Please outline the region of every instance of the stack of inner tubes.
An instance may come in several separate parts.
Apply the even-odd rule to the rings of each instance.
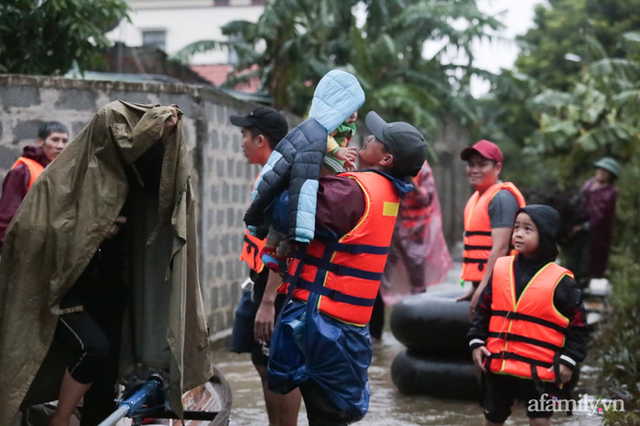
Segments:
[[[460,291],[424,293],[408,297],[394,307],[390,322],[392,333],[407,349],[396,357],[391,368],[391,374],[394,384],[404,395],[425,395],[449,399],[478,400],[480,396],[480,387],[468,347],[467,334],[470,327],[469,302],[456,302],[456,298],[464,294]]]

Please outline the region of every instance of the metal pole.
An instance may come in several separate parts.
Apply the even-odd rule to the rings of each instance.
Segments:
[[[99,424],[99,426],[112,426],[121,419],[128,415],[130,416],[140,409],[151,396],[152,398],[159,389],[161,385],[161,380],[156,377],[152,377],[137,391],[129,398],[121,402],[117,410],[109,416],[109,417]]]
[[[115,425],[118,421],[122,419],[128,414],[129,410],[129,406],[125,405],[121,405],[118,409],[107,418],[100,423],[99,426],[111,426]]]

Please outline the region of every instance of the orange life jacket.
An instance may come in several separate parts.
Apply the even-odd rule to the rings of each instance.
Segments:
[[[464,239],[463,258],[461,279],[468,281],[472,281],[477,282],[481,281],[484,275],[484,270],[492,248],[491,226],[489,214],[489,205],[491,201],[500,190],[505,189],[511,192],[516,198],[520,207],[524,207],[526,204],[524,198],[518,189],[510,182],[504,183],[496,183],[489,188],[481,195],[477,191],[471,196],[466,205],[464,212]],[[516,254],[512,250],[510,254]]]
[[[349,324],[364,326],[369,322],[387,257],[399,206],[400,199],[392,183],[386,177],[374,172],[340,174],[355,180],[362,188],[365,198],[365,212],[354,228],[338,240],[320,237],[316,231],[316,238],[307,246],[296,251],[289,265],[287,280],[288,285],[294,285],[292,296],[300,300],[307,301],[311,291],[320,295],[318,308],[320,312]]]
[[[414,228],[426,225],[431,222],[432,210],[431,204],[425,206],[417,201],[417,197],[412,193],[409,193],[402,201],[398,216],[399,219],[403,228]]]
[[[570,320],[559,313],[554,306],[553,300],[555,289],[564,276],[574,277],[570,271],[552,262],[540,269],[527,285],[519,299],[515,301],[515,284],[513,274],[514,255],[498,258],[493,269],[491,316],[489,327],[489,335],[486,346],[492,355],[488,357],[485,365],[492,373],[507,374],[523,378],[554,382],[556,377],[554,369],[548,371],[549,367],[557,367],[561,348],[564,347],[565,335]]]
[[[259,255],[260,252],[266,244],[266,238],[262,240],[254,236],[250,235],[249,230],[246,230],[244,238],[244,244],[240,256],[240,260],[246,262],[251,269],[259,273],[263,271],[264,265]],[[253,189],[255,189],[255,181],[254,183]]]
[[[12,169],[16,168],[18,165],[23,164],[28,168],[30,175],[30,180],[27,187],[27,191],[29,190],[35,181],[40,175],[44,171],[44,167],[38,162],[32,159],[24,157],[19,157],[17,161],[15,162],[11,168]]]

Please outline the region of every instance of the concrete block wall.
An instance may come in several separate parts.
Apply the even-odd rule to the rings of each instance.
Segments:
[[[249,113],[256,105],[237,100],[213,88],[182,84],[89,81],[37,76],[0,75],[0,181],[20,154],[24,146],[35,142],[38,127],[42,122],[56,120],[68,126],[72,139],[87,125],[99,108],[116,99],[140,103],[177,104],[184,113],[183,128],[191,157],[193,184],[198,200],[199,271],[211,332],[223,335],[230,329],[240,293],[239,284],[247,278],[247,268],[239,259],[245,229],[242,218],[249,201],[251,187],[259,171],[259,166],[249,166],[241,151],[241,131],[229,122],[229,115]],[[470,192],[465,175],[463,162],[459,160],[459,153],[468,143],[468,136],[456,120],[447,120],[434,143],[441,160],[432,166],[442,205],[445,235],[450,246],[461,239],[463,209]],[[354,145],[360,145],[368,133],[364,126],[360,124]],[[301,121],[299,117],[286,115],[291,128]]]
[[[241,219],[248,204],[252,185],[259,171],[259,166],[249,166],[242,153],[240,130],[229,123],[229,114],[248,114],[256,105],[237,100],[213,88],[181,84],[88,81],[36,76],[0,75],[0,181],[4,178],[13,163],[20,155],[24,146],[35,143],[38,128],[43,122],[55,120],[63,123],[70,129],[72,139],[88,124],[99,108],[116,99],[146,104],[158,103],[164,105],[177,104],[184,113],[183,129],[191,157],[193,184],[198,200],[199,274],[212,333],[222,332],[232,327],[233,317],[240,295],[239,285],[248,276],[246,267],[239,259],[245,227]],[[297,117],[287,116],[293,126],[300,121]]]

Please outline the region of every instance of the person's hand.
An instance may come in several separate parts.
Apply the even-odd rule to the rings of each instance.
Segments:
[[[357,157],[357,149],[354,147],[340,147],[333,156],[340,160],[345,161],[344,167],[347,171],[351,171],[355,170],[355,165]]]
[[[475,367],[479,372],[486,373],[486,370],[483,362],[485,357],[489,357],[491,354],[485,346],[481,346],[476,348],[472,351],[472,357]]]
[[[576,225],[574,226],[573,226],[570,232],[570,234],[569,236],[571,237],[575,235],[584,229],[583,225]]]
[[[347,120],[347,121],[349,124],[353,124],[357,120],[358,116],[358,111],[355,111]]]
[[[357,149],[354,147],[342,147],[338,149],[334,155],[337,159],[344,161],[346,161],[355,162],[357,157]]]
[[[343,167],[344,167],[345,171],[349,172],[353,172],[358,170],[357,169],[354,163],[353,163],[346,161]]]
[[[558,382],[564,384],[569,382],[572,376],[572,370],[564,364],[560,364],[559,371],[560,378],[556,378],[557,383]],[[553,372],[554,368],[553,366],[548,369],[549,372]]]
[[[470,313],[470,317],[472,320],[480,297],[481,291],[476,290],[473,295],[470,302],[470,309],[469,307]]]
[[[269,342],[274,328],[275,306],[273,301],[265,300],[263,299],[256,314],[254,325],[254,336],[257,341]]]
[[[105,239],[110,239],[116,236],[120,230],[121,227],[125,224],[126,224],[127,218],[124,216],[118,216],[115,221],[114,224],[112,224],[105,237]]]
[[[161,139],[165,141],[172,135],[175,130],[177,126],[178,120],[178,116],[177,109],[173,107],[168,107],[172,114],[165,120],[163,132]]]
[[[458,302],[462,301],[471,300],[474,294],[475,290],[475,289],[472,285],[471,287],[467,293],[462,296],[459,297],[455,300]]]

